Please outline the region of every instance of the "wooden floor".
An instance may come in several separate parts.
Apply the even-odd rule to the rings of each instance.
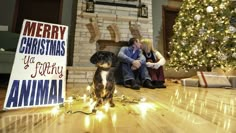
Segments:
[[[100,107],[96,113],[92,114],[85,114],[79,111],[87,112],[87,113],[91,112],[89,105],[89,100],[85,101],[80,98],[87,93],[86,86],[88,85],[81,85],[80,87],[72,88],[67,88],[67,97],[73,96],[75,98],[71,104],[66,103],[58,109],[58,113],[51,111],[55,107],[22,109],[3,111],[0,112],[0,133],[222,133],[227,132],[236,133],[236,89],[209,88],[185,87],[175,83],[167,82],[167,89],[158,89],[152,90],[143,88],[139,91],[128,89],[118,85],[116,86],[117,92],[115,98],[114,97],[116,106],[108,109]],[[6,89],[0,89],[0,107],[2,108],[6,91]],[[137,100],[145,98],[147,100],[143,102]]]

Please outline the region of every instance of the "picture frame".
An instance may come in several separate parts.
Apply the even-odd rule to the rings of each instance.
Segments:
[[[86,3],[86,12],[93,13],[94,13],[95,9],[94,2],[93,0],[88,0]]]
[[[142,4],[139,8],[138,15],[139,17],[148,18],[148,7],[147,6],[143,4],[143,6]]]

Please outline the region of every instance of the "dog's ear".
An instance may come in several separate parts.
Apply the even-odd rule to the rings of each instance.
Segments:
[[[112,62],[116,62],[116,58],[117,58],[115,54],[113,52],[105,51],[104,50],[104,55],[111,58],[112,60]]]
[[[116,55],[112,52],[108,52],[107,55],[111,58],[112,62],[112,66],[117,66],[114,64],[116,64],[118,59]]]
[[[118,58],[117,57],[114,53],[110,53],[112,54],[112,64],[115,65],[117,61]]]
[[[97,64],[99,61],[104,60],[108,57],[111,59],[112,59],[112,63],[115,64],[117,60],[117,58],[115,54],[111,52],[107,51],[98,51],[92,55],[90,59],[90,62],[94,64]]]
[[[98,60],[99,52],[94,53],[91,57],[90,60],[90,62],[93,64],[97,64]]]

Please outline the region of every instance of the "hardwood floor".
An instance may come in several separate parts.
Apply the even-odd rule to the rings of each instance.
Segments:
[[[122,86],[116,85],[117,92],[114,100],[116,105],[114,108],[104,109],[103,107],[99,107],[96,113],[88,115],[77,111],[90,112],[89,104],[89,100],[85,101],[81,98],[86,91],[86,85],[82,85],[79,87],[71,88],[67,88],[67,97],[74,96],[72,104],[66,103],[58,109],[59,113],[51,113],[54,107],[34,108],[22,109],[3,111],[0,112],[0,133],[65,133],[125,133],[201,133],[211,133],[236,132],[236,89],[210,88],[184,87],[178,84],[167,81],[167,89],[157,89],[153,90],[144,88],[138,91],[125,88]],[[0,89],[0,106],[3,107],[4,100],[6,89]],[[145,102],[137,101],[142,98],[146,98]],[[71,111],[73,113],[67,113]]]

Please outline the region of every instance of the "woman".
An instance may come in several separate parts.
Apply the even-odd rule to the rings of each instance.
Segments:
[[[157,88],[166,88],[165,84],[164,86],[165,80],[163,69],[163,66],[166,62],[165,58],[163,57],[161,53],[154,49],[152,45],[152,41],[149,39],[142,39],[141,41],[143,53],[144,57],[145,55],[146,61],[146,65],[148,69],[148,71],[153,83],[152,84]]]

